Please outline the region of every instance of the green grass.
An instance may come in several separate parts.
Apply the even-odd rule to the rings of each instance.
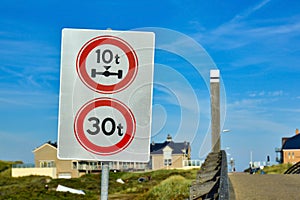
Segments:
[[[0,199],[11,199],[16,200],[20,199],[53,200],[63,199],[67,200],[71,199],[82,200],[80,199],[98,200],[100,196],[101,174],[88,174],[79,178],[69,179],[52,179],[48,177],[40,176],[31,176],[15,178],[11,177],[11,169],[9,168],[4,169],[0,173]],[[132,200],[151,199],[183,199],[188,198],[189,186],[196,177],[197,170],[157,170],[159,171],[147,172],[141,172],[137,173],[131,172],[124,172],[110,173],[109,188],[109,199],[128,199]],[[58,184],[85,191],[86,195],[79,195],[55,191]],[[120,177],[126,184],[121,184],[115,181]],[[146,181],[141,183],[137,180],[141,177],[145,177]],[[49,189],[45,189],[46,183],[49,187]]]
[[[182,176],[187,181],[185,182],[180,182],[176,184],[182,185],[180,184],[186,185],[186,182],[188,182],[191,183],[196,177],[197,170],[157,170],[157,171],[138,173],[118,173],[110,175],[110,189],[109,194],[132,194],[135,196],[137,196],[136,199],[145,199],[145,194],[146,194],[155,187],[160,185],[164,181],[168,180],[170,177],[177,176]],[[141,177],[145,177],[146,181],[140,184],[137,179]],[[121,184],[116,182],[117,178],[121,178],[126,184]],[[155,199],[161,199],[160,197]]]
[[[265,173],[270,174],[283,174],[286,170],[292,166],[292,164],[277,164],[279,165],[274,165],[265,167],[263,170]]]
[[[180,175],[175,175],[168,178],[152,188],[146,194],[139,198],[141,199],[154,200],[158,199],[163,200],[170,200],[185,199],[189,197],[189,188],[191,184],[191,181],[187,179]]]

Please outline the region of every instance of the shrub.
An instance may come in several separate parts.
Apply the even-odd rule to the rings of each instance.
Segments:
[[[191,183],[191,181],[186,179],[183,177],[179,175],[174,175],[161,182],[161,183],[154,187],[141,198],[143,199],[154,200],[158,199],[163,200],[174,200],[185,199],[189,197],[189,187]]]

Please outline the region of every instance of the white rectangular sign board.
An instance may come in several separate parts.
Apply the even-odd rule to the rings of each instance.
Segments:
[[[60,93],[58,135],[58,158],[65,159],[109,161],[128,161],[145,162],[149,161],[152,108],[153,74],[154,62],[154,33],[150,32],[118,31],[106,30],[63,29],[62,34]]]

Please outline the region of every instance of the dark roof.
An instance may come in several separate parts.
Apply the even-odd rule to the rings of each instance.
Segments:
[[[151,154],[163,154],[163,149],[167,146],[168,146],[173,150],[172,153],[173,154],[181,154],[184,152],[181,150],[184,150],[186,154],[190,146],[189,142],[179,142],[179,143],[171,141],[166,141],[163,143],[152,143],[150,146],[150,150]],[[57,148],[57,142],[54,142],[48,141],[47,144],[49,144],[54,147]]]
[[[300,149],[300,134],[298,134],[294,136],[287,139],[284,144],[283,143],[282,149]]]
[[[150,153],[153,154],[163,154],[163,149],[167,146],[168,146],[173,150],[172,153],[173,154],[181,154],[184,152],[182,151],[183,149],[186,154],[189,148],[189,144],[188,142],[184,142],[176,143],[172,141],[166,141],[163,143],[152,143],[150,146]]]
[[[49,141],[47,143],[56,148],[57,148],[57,142],[53,142]]]

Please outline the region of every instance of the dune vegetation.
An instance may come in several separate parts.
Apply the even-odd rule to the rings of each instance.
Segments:
[[[15,162],[0,161],[0,199],[11,199],[15,200],[22,199],[37,199],[46,200],[75,199],[79,200],[84,199],[99,199],[100,195],[101,174],[88,174],[79,178],[67,179],[51,179],[50,177],[40,176],[31,176],[15,178],[11,177],[11,165],[17,163]],[[189,187],[192,181],[195,180],[197,170],[160,170],[149,172],[110,172],[109,187],[109,199],[128,199],[133,200],[150,199],[187,199],[189,195]],[[72,194],[68,192],[57,192],[56,189],[59,184],[65,186],[85,191],[85,195]],[[124,183],[116,182],[120,178]]]

